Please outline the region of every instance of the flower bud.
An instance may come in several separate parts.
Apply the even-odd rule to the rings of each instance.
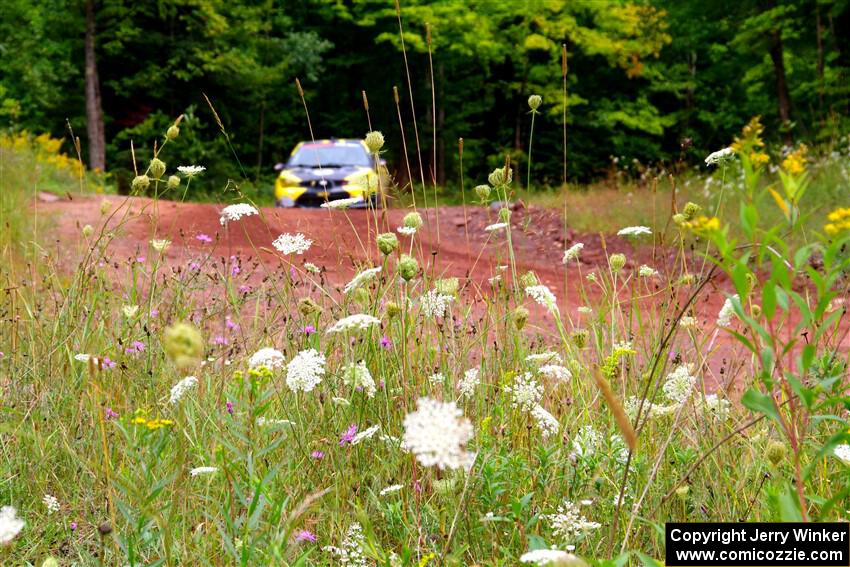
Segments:
[[[751,309],[751,316],[756,319],[758,319],[762,314],[762,309],[760,305],[756,304],[752,304]]]
[[[419,265],[415,258],[404,253],[399,260],[397,266],[397,270],[401,278],[408,282],[415,277],[419,270]]]
[[[503,207],[499,210],[498,214],[500,222],[506,223],[510,222],[511,212],[508,208]]]
[[[388,318],[392,319],[400,315],[402,311],[401,306],[394,302],[387,302],[385,305],[385,312]]]
[[[687,202],[683,210],[683,214],[685,218],[685,221],[690,221],[696,218],[700,214],[702,210],[701,206],[697,204],[692,202]]]
[[[382,133],[378,131],[370,131],[365,138],[365,142],[371,154],[377,154],[383,146],[385,141]]]
[[[393,233],[383,233],[377,236],[377,245],[382,254],[387,256],[389,255],[398,248],[399,242],[397,236]]]
[[[677,496],[680,500],[686,500],[688,496],[689,492],[689,486],[685,485],[678,487],[675,492]]]
[[[785,444],[779,441],[773,441],[767,446],[766,455],[769,461],[775,466],[779,465],[786,457],[786,448]]]
[[[624,254],[619,253],[613,254],[609,257],[609,265],[612,271],[618,272],[625,266],[626,262],[626,257]]]
[[[528,104],[531,110],[536,111],[542,103],[542,97],[539,95],[531,95],[528,99]]]
[[[505,167],[501,167],[494,170],[488,177],[488,181],[492,187],[497,187],[510,184],[512,180],[512,171],[509,167],[507,170],[507,177],[505,174]]]
[[[529,315],[529,310],[522,306],[520,306],[513,310],[512,316],[513,322],[517,330],[521,330],[527,322]]]
[[[589,337],[589,332],[585,329],[576,329],[571,335],[572,343],[579,349],[584,349],[587,345]]]
[[[520,283],[523,288],[526,288],[534,286],[539,285],[539,281],[534,272],[529,271],[520,276]]]
[[[166,170],[166,164],[158,158],[153,158],[150,163],[149,170],[152,178],[156,179],[160,179],[164,174]]]
[[[482,184],[475,187],[474,190],[477,195],[481,201],[485,201],[489,199],[491,191],[490,186]]]
[[[100,215],[104,215],[109,211],[111,207],[111,203],[109,200],[105,199],[101,201],[100,208]]]
[[[98,527],[98,531],[102,537],[111,534],[113,530],[112,531],[112,527],[109,522],[102,522]]]
[[[411,212],[406,215],[403,219],[403,226],[409,228],[417,229],[421,228],[424,223],[421,215],[417,212]]]
[[[90,237],[93,233],[94,229],[93,228],[90,224],[86,224],[82,229],[82,235],[86,238]]]
[[[146,175],[139,175],[134,178],[131,184],[131,188],[134,192],[141,193],[146,191],[149,186],[150,182],[150,178]]]
[[[176,139],[179,135],[180,131],[178,126],[176,125],[172,125],[167,129],[166,133],[166,137],[168,140],[172,140]]]
[[[180,183],[180,179],[179,177],[175,175],[170,175],[167,181],[167,185],[168,189],[175,189],[179,187]]]

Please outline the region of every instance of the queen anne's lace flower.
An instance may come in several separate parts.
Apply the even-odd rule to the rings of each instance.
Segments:
[[[320,206],[323,208],[339,210],[343,209],[347,209],[350,207],[364,202],[364,198],[357,196],[359,197],[355,197],[343,199],[339,199],[323,203]]]
[[[325,356],[314,349],[308,349],[298,353],[287,365],[286,374],[286,383],[292,392],[302,391],[307,392],[311,391],[321,382],[325,372]]]
[[[367,329],[372,326],[380,325],[380,319],[367,314],[355,314],[341,319],[335,323],[326,331],[328,334],[337,333],[343,333],[351,331],[361,331]]]
[[[538,404],[531,411],[531,416],[535,419],[538,429],[539,428],[544,439],[557,434],[560,428],[560,425],[557,419],[549,412],[544,408]]]
[[[639,268],[638,273],[640,277],[652,277],[658,275],[657,271],[651,267],[647,265],[641,265]]]
[[[738,300],[739,296],[737,294],[726,299],[720,311],[719,311],[716,323],[718,327],[729,327],[731,324],[733,316],[735,316],[735,308],[732,300]]]
[[[568,248],[564,253],[562,262],[567,265],[571,260],[578,259],[581,252],[584,247],[584,243],[577,243]]]
[[[365,362],[361,361],[347,365],[343,370],[344,382],[347,386],[357,389],[361,389],[365,393],[368,398],[373,398],[377,390],[375,382]]]
[[[365,283],[374,279],[377,274],[381,272],[382,267],[375,267],[364,270],[359,273],[345,286],[344,291],[345,293],[349,293]]]
[[[496,223],[486,226],[484,230],[487,232],[494,232],[500,230],[505,229],[509,226],[508,223],[501,222],[503,223]]]
[[[588,532],[600,528],[601,524],[589,521],[582,515],[578,507],[569,500],[566,500],[559,506],[556,514],[545,515],[544,518],[548,520],[555,536],[566,543],[571,543]]]
[[[416,227],[401,226],[397,228],[397,232],[405,236],[411,236],[415,235],[417,231]]]
[[[49,494],[45,494],[42,500],[49,514],[59,511],[61,507],[59,502],[57,498]]]
[[[537,566],[566,567],[570,566],[583,567],[587,565],[585,562],[573,554],[568,552],[555,549],[539,549],[524,553],[520,558],[520,563],[530,563]]]
[[[651,228],[644,226],[632,226],[630,227],[626,227],[618,231],[618,236],[635,237],[643,235],[648,235],[652,234]]]
[[[273,348],[267,347],[259,350],[252,355],[249,360],[249,367],[252,368],[266,367],[272,370],[282,367],[285,363],[284,355],[279,351]]]
[[[476,388],[480,382],[479,369],[477,368],[473,368],[466,371],[458,384],[458,390],[461,397],[470,398],[473,396]]]
[[[201,173],[207,169],[203,166],[192,165],[188,166],[178,166],[176,170],[187,178],[191,178]]]
[[[380,496],[384,496],[390,494],[400,491],[404,486],[401,484],[393,484],[395,485],[388,486],[381,490],[379,493]]]
[[[512,385],[505,386],[504,391],[512,397],[512,407],[516,408],[522,411],[531,411],[539,402],[542,398],[543,394],[543,387],[536,381],[530,373],[524,373],[516,376]]]
[[[197,385],[198,379],[194,376],[188,376],[179,381],[171,388],[169,402],[171,404],[176,404],[184,397],[186,393]]]
[[[452,402],[446,403],[427,398],[420,398],[417,403],[417,410],[407,415],[404,421],[403,447],[414,455],[419,463],[424,467],[437,466],[440,470],[472,467],[474,455],[466,451],[465,445],[473,438],[473,428],[468,419],[464,418],[461,410]]]
[[[833,450],[833,455],[841,461],[846,465],[850,466],[850,444],[840,444],[835,446]]]
[[[731,147],[727,147],[720,150],[714,152],[708,155],[705,159],[706,165],[714,165],[721,164],[732,159],[735,154]]]
[[[380,425],[375,425],[364,430],[356,434],[351,441],[351,445],[356,445],[367,439],[373,437],[380,429]]]
[[[525,289],[527,295],[530,297],[540,305],[546,308],[553,313],[558,310],[556,297],[547,286],[541,284],[530,286]]]
[[[690,367],[686,364],[682,364],[675,369],[667,377],[662,389],[668,399],[678,404],[684,403],[690,396],[697,381],[696,377],[691,375]]]
[[[258,215],[259,211],[252,205],[245,203],[240,203],[238,204],[230,205],[226,207],[221,211],[220,224],[224,226],[231,222],[237,221],[246,216]]]
[[[196,467],[190,470],[190,476],[194,477],[196,476],[210,474],[214,473],[218,471],[218,467],[204,466]]]
[[[526,361],[533,364],[556,364],[562,362],[561,356],[555,352],[548,351],[548,352],[529,354],[531,355],[526,356]]]
[[[329,546],[324,546],[323,551],[331,553],[335,556],[336,564],[346,567],[367,567],[369,564],[364,552],[365,540],[361,525],[356,522],[350,525],[342,542],[341,547]]]
[[[443,317],[447,311],[449,304],[454,300],[453,296],[442,294],[435,290],[430,290],[420,298],[420,306],[422,314],[428,318]]]
[[[585,425],[577,432],[572,441],[572,453],[581,458],[590,458],[596,454],[602,442],[602,438],[598,432],[590,425]]]
[[[314,241],[308,239],[301,233],[291,234],[285,233],[278,236],[278,238],[273,242],[273,246],[284,255],[296,254],[301,255],[309,249]]]
[[[5,545],[12,541],[19,533],[25,525],[25,521],[17,517],[17,512],[15,508],[11,506],[3,506],[0,510],[0,545]]]
[[[572,379],[572,374],[570,370],[563,366],[555,364],[548,364],[540,367],[538,372],[551,379],[562,382],[566,382]]]

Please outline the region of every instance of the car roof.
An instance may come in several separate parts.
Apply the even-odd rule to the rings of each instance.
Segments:
[[[332,146],[358,146],[368,151],[364,141],[361,139],[344,139],[323,139],[312,141],[300,141],[292,150],[291,155],[293,155],[301,148],[312,148]]]

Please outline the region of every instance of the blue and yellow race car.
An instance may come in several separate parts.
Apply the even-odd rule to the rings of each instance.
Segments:
[[[361,206],[377,206],[379,185],[374,163],[364,142],[357,139],[331,139],[312,142],[302,142],[296,145],[286,163],[279,163],[274,168],[280,172],[275,185],[275,194],[277,206],[284,207],[316,207],[330,201],[352,198],[362,198]]]

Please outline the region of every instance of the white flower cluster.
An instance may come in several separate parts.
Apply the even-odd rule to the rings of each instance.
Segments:
[[[500,222],[501,223],[497,223],[491,224],[485,227],[485,232],[494,232],[500,230],[505,229],[509,226],[508,223]]]
[[[719,311],[716,323],[718,327],[729,327],[731,324],[733,316],[735,316],[735,310],[733,300],[739,300],[739,296],[736,294],[726,299],[720,311]]]
[[[525,360],[530,363],[535,364],[555,364],[563,362],[561,356],[555,352],[548,351],[541,353],[534,353],[526,356]]]
[[[375,425],[364,430],[356,434],[352,440],[350,445],[356,445],[367,439],[373,437],[380,429],[380,425]]]
[[[449,305],[453,300],[453,296],[440,293],[435,290],[430,290],[420,298],[420,308],[423,315],[429,318],[443,317],[448,309]]]
[[[569,500],[565,500],[558,508],[557,513],[543,516],[549,521],[555,536],[567,543],[573,542],[590,531],[600,528],[601,524],[589,521],[582,515],[578,507]]]
[[[403,484],[393,484],[395,485],[388,486],[381,490],[379,493],[380,496],[385,496],[385,495],[394,493],[399,491],[403,488]]]
[[[344,288],[344,293],[349,293],[365,283],[374,279],[377,274],[381,272],[382,267],[373,267],[359,272]]]
[[[49,494],[45,494],[42,500],[47,510],[48,514],[51,514],[59,511],[61,507],[58,499],[54,496]]]
[[[189,390],[193,389],[198,384],[198,379],[194,376],[187,376],[179,381],[171,388],[170,392],[169,403],[173,405],[179,402]]]
[[[527,296],[530,297],[540,305],[546,308],[551,312],[554,313],[558,311],[557,300],[555,296],[547,286],[541,284],[530,286],[525,289]]]
[[[191,178],[201,173],[207,169],[203,166],[192,165],[188,166],[178,166],[176,170],[187,178]]]
[[[566,250],[564,253],[562,263],[567,264],[574,259],[578,259],[580,254],[584,247],[584,243],[576,243]]]
[[[689,364],[682,364],[668,374],[662,389],[666,397],[673,402],[677,404],[682,404],[689,398],[697,381],[696,377],[691,375],[691,370]]]
[[[557,419],[553,415],[540,405],[538,404],[531,410],[531,414],[535,421],[538,428],[541,432],[542,437],[546,439],[554,435],[557,435],[560,429],[560,425]]]
[[[457,387],[461,397],[470,398],[473,396],[476,388],[480,382],[479,369],[477,368],[473,368],[465,371],[463,378],[459,382]]]
[[[249,360],[249,367],[251,368],[266,367],[272,370],[282,367],[285,363],[284,355],[279,351],[273,348],[266,347],[259,350],[252,355]]]
[[[196,467],[190,470],[190,476],[194,477],[201,475],[212,474],[218,471],[218,467],[206,466],[202,466],[200,467]]]
[[[323,203],[320,205],[322,208],[338,210],[347,209],[352,206],[362,203],[364,201],[363,197],[355,197],[335,200]]]
[[[508,385],[504,387],[505,393],[510,394],[512,399],[511,406],[525,412],[529,412],[541,401],[543,394],[543,387],[533,377],[530,373],[525,373],[516,376],[512,385]]]
[[[346,366],[343,371],[344,383],[348,386],[355,389],[362,389],[368,398],[373,398],[377,390],[376,384],[369,370],[364,361],[356,363],[352,363]]]
[[[375,325],[380,325],[380,319],[367,314],[354,314],[339,320],[335,323],[326,331],[328,334],[339,333],[345,333],[351,331],[361,331]]]
[[[556,549],[538,549],[524,553],[520,558],[520,563],[530,563],[537,566],[565,567],[569,566],[582,567],[588,565],[574,554]]]
[[[287,233],[279,235],[277,239],[273,241],[273,246],[284,255],[296,254],[301,255],[311,247],[313,241],[306,238],[304,234],[300,233],[293,234]]]
[[[735,156],[734,152],[731,147],[727,147],[720,150],[714,152],[708,155],[705,159],[706,165],[716,165],[724,163],[730,160]]]
[[[835,446],[833,450],[833,455],[841,461],[846,465],[850,466],[850,444],[840,444]]]
[[[652,233],[651,228],[644,226],[629,226],[631,227],[626,227],[618,231],[617,235],[620,236],[631,237],[635,237],[645,235],[651,235]]]
[[[731,403],[728,399],[721,398],[716,394],[710,394],[703,397],[702,401],[704,409],[710,416],[719,421],[725,421],[729,416],[731,409]]]
[[[401,226],[397,228],[397,232],[398,232],[404,236],[411,236],[415,235],[417,231],[416,227]]]
[[[639,277],[653,277],[658,275],[658,271],[650,266],[644,264],[639,267],[638,271]]]
[[[437,385],[445,383],[445,376],[441,373],[434,373],[428,377],[428,380],[431,385]]]
[[[19,533],[25,525],[25,521],[17,517],[17,512],[15,508],[11,506],[3,506],[0,510],[0,545],[5,545],[12,541]]]
[[[322,547],[323,551],[328,552],[334,555],[336,560],[336,564],[347,567],[367,567],[369,563],[364,552],[365,540],[361,525],[356,522],[350,525],[340,547],[330,546]]]
[[[452,402],[445,403],[429,398],[420,398],[417,403],[417,410],[407,415],[404,422],[403,448],[414,455],[419,463],[426,467],[435,466],[442,470],[447,469],[468,468],[472,466],[474,455],[466,450],[465,446],[473,438],[473,428],[469,420],[463,417],[462,411]]]
[[[585,425],[577,432],[572,441],[572,453],[578,457],[585,459],[593,457],[597,452],[602,442],[602,436],[590,425]]]
[[[538,369],[540,373],[550,379],[562,382],[569,382],[572,378],[572,374],[570,370],[562,365],[552,364],[545,364]]]
[[[310,392],[321,382],[325,372],[325,356],[316,350],[311,348],[300,352],[289,362],[286,368],[286,383],[290,390],[294,392],[301,391]]]
[[[221,226],[225,226],[230,222],[235,222],[246,216],[258,215],[259,211],[252,205],[245,203],[240,203],[225,207],[221,212],[220,221]]]

